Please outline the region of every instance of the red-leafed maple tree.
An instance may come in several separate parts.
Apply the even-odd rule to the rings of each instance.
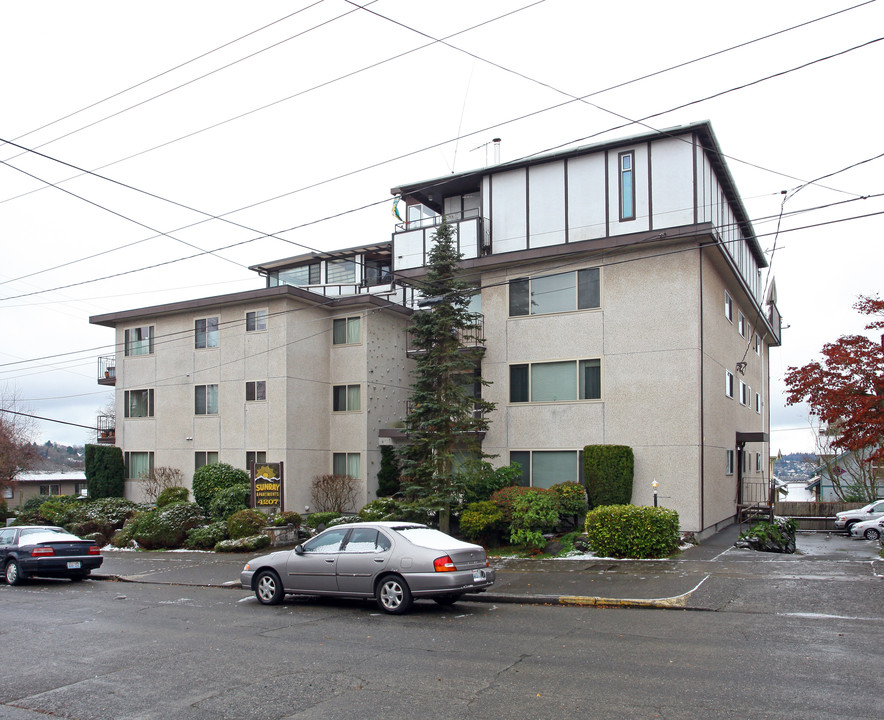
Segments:
[[[827,344],[822,348],[823,362],[813,362],[799,368],[789,367],[785,379],[788,390],[787,405],[807,402],[811,414],[827,426],[829,445],[836,450],[850,453],[872,467],[884,467],[884,336],[875,340],[863,335],[849,335]],[[853,307],[862,314],[877,318],[866,325],[867,330],[884,330],[884,301],[878,297],[860,296]],[[869,490],[873,494],[875,490],[873,481]]]

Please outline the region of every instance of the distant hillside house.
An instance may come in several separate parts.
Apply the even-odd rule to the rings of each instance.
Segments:
[[[40,495],[79,495],[86,492],[86,476],[84,471],[56,471],[27,472],[20,473],[15,480],[8,486],[2,489],[9,508],[19,507],[30,498]]]

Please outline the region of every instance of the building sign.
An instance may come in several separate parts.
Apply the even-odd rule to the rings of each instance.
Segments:
[[[252,493],[253,507],[259,510],[268,511],[283,511],[283,463],[253,463],[251,468],[252,482]]]

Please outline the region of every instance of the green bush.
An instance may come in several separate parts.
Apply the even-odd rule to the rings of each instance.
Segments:
[[[133,539],[144,549],[156,549],[177,548],[182,546],[189,530],[202,524],[205,519],[201,509],[196,503],[175,503],[161,508],[141,512],[132,517],[114,537],[111,542],[118,547],[124,547]]]
[[[559,506],[559,513],[562,515],[580,515],[586,512],[588,508],[587,494],[584,486],[577,482],[564,482],[553,485],[550,490],[554,492],[557,497]]]
[[[542,549],[545,544],[543,533],[552,531],[559,519],[559,505],[558,496],[552,491],[539,488],[529,488],[530,492],[524,493],[513,498],[510,542],[534,550]]]
[[[178,486],[166,488],[157,495],[156,502],[156,507],[162,507],[177,502],[188,502],[190,493],[187,488]]]
[[[78,501],[76,517],[70,526],[70,530],[81,537],[86,534],[98,532],[107,538],[113,536],[114,532],[123,527],[125,522],[139,511],[148,507],[120,497],[103,498]]]
[[[584,474],[590,507],[596,507],[606,505],[626,505],[631,502],[634,471],[634,455],[631,447],[619,445],[589,445],[584,448]]]
[[[459,471],[457,477],[459,483],[463,488],[463,500],[464,504],[488,500],[494,492],[519,483],[522,477],[522,467],[516,463],[506,466],[495,468],[489,463],[485,461],[472,461]]]
[[[122,450],[115,446],[98,445],[86,444],[85,449],[85,472],[87,480],[88,498],[97,499],[109,497],[123,497],[125,484],[125,468]]]
[[[188,530],[185,542],[185,547],[196,550],[211,550],[220,542],[229,538],[226,521],[219,521]]]
[[[378,486],[377,493],[379,497],[383,497],[392,495],[398,492],[400,483],[400,471],[397,457],[395,449],[391,446],[380,446],[381,461],[378,476]]]
[[[249,474],[243,470],[235,468],[228,464],[222,463],[217,463],[202,466],[194,472],[192,485],[194,501],[200,505],[206,513],[210,513],[212,499],[219,490],[240,484],[251,482]]]
[[[284,511],[273,515],[270,519],[270,524],[277,527],[292,525],[299,528],[302,523],[302,519],[299,513],[291,511]]]
[[[223,540],[216,544],[214,548],[215,552],[250,552],[269,547],[271,541],[268,535],[261,534],[235,539]]]
[[[496,504],[500,509],[504,517],[504,524],[508,526],[512,522],[513,512],[513,503],[515,498],[530,492],[535,489],[525,486],[509,486],[493,492],[490,497],[490,501]]]
[[[75,520],[78,509],[77,503],[84,502],[79,500],[74,496],[54,496],[39,506],[39,515],[44,518],[47,524],[59,526],[67,526]]]
[[[0,520],[5,526],[5,520],[11,516],[11,512],[10,514],[7,503],[5,499],[0,499]]]
[[[231,539],[238,539],[258,534],[261,529],[266,526],[268,518],[264,514],[252,509],[243,509],[232,514],[227,520],[227,526],[229,535]]]
[[[251,499],[251,483],[239,483],[234,485],[220,489],[214,493],[210,505],[210,517],[216,521],[225,520],[236,512],[249,508]]]
[[[330,522],[340,516],[339,512],[329,511],[325,512],[315,512],[306,517],[305,523],[311,528],[316,529],[321,525],[325,525],[327,527]]]
[[[334,527],[339,525],[350,524],[354,523],[363,522],[362,518],[357,515],[345,515],[332,519],[327,525],[327,527]]]
[[[389,497],[381,497],[366,504],[358,513],[359,517],[364,521],[386,521],[403,519],[400,517],[401,511],[401,507],[399,502],[393,498]]]
[[[485,500],[468,504],[460,516],[460,531],[467,538],[476,541],[482,540],[489,542],[504,526],[504,516],[499,506],[490,500]]]
[[[665,508],[627,505],[608,505],[593,509],[587,514],[585,528],[589,547],[594,553],[606,557],[655,558],[665,557],[673,553],[679,546],[679,518],[677,512]]]

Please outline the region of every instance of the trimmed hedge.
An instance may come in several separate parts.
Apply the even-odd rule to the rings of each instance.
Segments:
[[[235,513],[249,508],[251,499],[251,483],[238,483],[227,487],[221,488],[215,492],[211,499],[209,516],[216,521],[225,520]]]
[[[262,534],[235,539],[223,540],[216,544],[214,548],[215,552],[250,552],[269,547],[271,542],[269,536]]]
[[[112,542],[117,547],[124,547],[133,539],[144,549],[164,549],[181,547],[187,536],[188,531],[201,525],[205,520],[201,508],[195,503],[174,503],[164,507],[140,513],[129,520],[120,532],[115,535]]]
[[[584,476],[590,507],[609,505],[626,505],[631,503],[634,471],[634,455],[631,447],[620,445],[589,445],[584,448]]]
[[[227,520],[227,527],[229,535],[231,539],[238,539],[258,534],[262,528],[266,526],[268,522],[268,517],[262,513],[251,509],[243,509],[231,515]]]
[[[249,473],[225,463],[216,463],[203,466],[196,470],[193,476],[192,486],[194,501],[200,505],[208,515],[211,511],[211,504],[214,497],[220,490],[240,484],[251,484]]]
[[[115,446],[96,445],[86,444],[85,449],[85,472],[87,480],[87,490],[89,499],[96,499],[110,497],[124,497],[125,469],[123,454],[120,448]]]
[[[196,550],[211,550],[220,542],[229,538],[226,522],[222,521],[190,529],[187,533],[187,537],[185,543],[186,548]]]
[[[460,520],[460,531],[467,538],[473,540],[488,540],[502,530],[504,525],[504,515],[499,506],[490,500],[486,500],[468,504],[461,515]]]
[[[177,502],[188,502],[190,493],[188,489],[180,486],[165,488],[158,495],[156,499],[156,507],[162,507]]]
[[[667,557],[679,547],[679,518],[677,512],[666,508],[628,505],[608,505],[593,509],[587,514],[585,528],[590,549],[598,555],[606,557],[655,558]]]

